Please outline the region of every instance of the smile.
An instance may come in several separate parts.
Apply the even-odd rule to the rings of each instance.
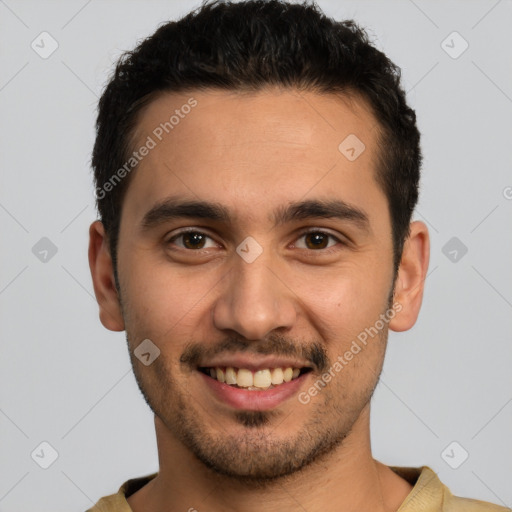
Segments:
[[[307,367],[302,368],[286,367],[269,368],[254,370],[244,368],[226,367],[200,367],[199,370],[217,381],[226,384],[235,388],[241,388],[251,391],[258,391],[272,389],[296,379],[303,374],[312,370]]]

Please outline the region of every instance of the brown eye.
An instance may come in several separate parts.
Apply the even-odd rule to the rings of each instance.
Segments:
[[[208,239],[212,239],[207,235],[198,231],[186,231],[178,234],[174,236],[167,241],[167,244],[174,244],[182,248],[191,250],[204,249],[206,244]],[[181,240],[181,243],[174,243],[179,240]]]
[[[203,248],[204,243],[205,239],[204,235],[199,233],[195,233],[191,232],[192,233],[186,233],[182,235],[183,239],[183,243],[185,247],[190,249]]]
[[[309,231],[302,234],[299,238],[304,240],[304,242],[296,244],[297,247],[303,249],[315,250],[328,249],[338,244],[343,244],[338,238],[331,234],[326,232],[317,230],[318,231]]]
[[[305,235],[306,244],[309,249],[316,249],[320,248],[321,249],[326,247],[328,242],[329,236],[323,233],[318,232],[316,233],[309,233]]]

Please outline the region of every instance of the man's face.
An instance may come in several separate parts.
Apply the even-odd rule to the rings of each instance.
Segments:
[[[118,250],[118,270],[123,316],[135,375],[144,396],[169,433],[208,466],[231,476],[265,479],[295,472],[337,446],[362,420],[381,371],[387,337],[386,322],[349,361],[344,355],[363,331],[374,326],[388,310],[393,281],[391,225],[386,198],[374,179],[378,152],[376,122],[362,100],[300,92],[269,90],[251,95],[214,91],[163,95],[148,106],[138,121],[134,149],[147,143],[149,135],[156,144],[134,170],[123,204]],[[226,218],[213,218],[208,208],[196,209],[194,216],[171,216],[172,207],[147,214],[171,199],[174,205],[189,201],[214,203],[222,208]],[[299,376],[265,391],[244,388],[246,377],[264,386],[269,377],[281,381],[280,367],[300,368]],[[161,354],[147,367],[132,353],[146,338],[159,348]],[[210,367],[234,368],[240,389],[210,377]],[[348,204],[341,216],[321,216],[313,202]],[[354,161],[352,151],[339,143],[355,135],[366,147]],[[157,129],[178,109],[183,115],[168,133]],[[193,108],[180,109],[193,97],[198,103]],[[316,394],[309,389],[318,381]],[[304,207],[287,210],[307,201]],[[251,371],[236,373],[237,367]]]

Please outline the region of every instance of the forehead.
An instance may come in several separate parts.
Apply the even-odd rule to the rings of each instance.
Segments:
[[[270,210],[290,201],[318,197],[328,200],[340,198],[349,203],[367,204],[369,208],[385,204],[385,199],[375,180],[378,150],[377,143],[378,125],[366,102],[355,96],[324,94],[277,88],[250,93],[214,90],[162,94],[151,102],[139,115],[134,136],[134,149],[151,146],[133,171],[124,202],[136,220],[151,206],[168,196],[180,195],[189,199],[216,200],[235,212],[238,219],[256,218],[258,212],[267,205]]]

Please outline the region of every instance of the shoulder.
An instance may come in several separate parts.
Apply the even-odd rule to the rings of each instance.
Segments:
[[[449,489],[443,484],[441,484],[443,488],[444,505],[442,510],[448,512],[512,512],[511,509],[492,503],[480,500],[453,495]]]
[[[131,512],[131,511],[125,498],[123,494],[118,493],[103,497],[91,508],[85,512]]]
[[[418,468],[408,467],[391,467],[391,469],[397,473],[414,486],[412,490],[397,512],[413,512],[424,511],[449,512],[512,512],[511,509],[484,501],[456,496],[452,494],[449,488],[441,482],[436,473],[429,466],[423,466]]]
[[[479,500],[455,496],[450,493],[450,495],[443,510],[447,512],[511,512],[511,509],[491,503]]]
[[[102,497],[94,506],[85,512],[133,512],[126,499],[128,497],[137,491],[154,478],[155,478],[158,473],[154,473],[152,474],[131,479],[122,484],[117,493]]]

